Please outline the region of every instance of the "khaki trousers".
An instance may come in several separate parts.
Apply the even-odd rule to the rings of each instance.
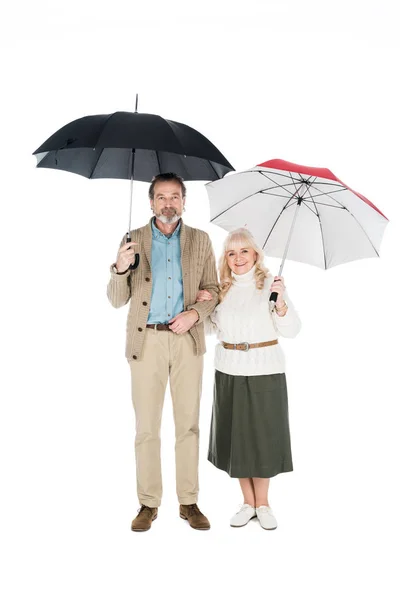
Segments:
[[[160,433],[162,412],[166,387],[169,377],[175,427],[176,488],[179,504],[197,503],[198,495],[199,421],[199,413],[203,368],[203,356],[195,356],[193,340],[189,332],[179,335],[169,331],[158,331],[146,328],[142,360],[129,362],[131,368],[132,398],[136,419],[135,454],[136,462],[137,491],[140,504],[156,508],[161,504],[162,484],[160,446]]]

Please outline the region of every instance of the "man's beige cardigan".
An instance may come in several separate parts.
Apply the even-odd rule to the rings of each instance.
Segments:
[[[180,238],[184,304],[184,310],[195,309],[199,315],[199,319],[189,331],[194,341],[194,353],[199,356],[206,352],[204,328],[204,320],[214,309],[217,303],[218,291],[218,282],[214,254],[209,236],[206,232],[190,227],[181,222]],[[125,274],[115,274],[110,267],[111,276],[107,289],[107,296],[113,307],[118,308],[130,302],[127,320],[126,355],[127,360],[140,360],[142,356],[142,351],[151,300],[152,286],[151,259],[152,237],[151,219],[147,225],[138,229],[131,231],[131,239],[139,244],[135,248],[140,255],[140,263],[138,268]],[[213,300],[196,303],[196,298],[198,291],[206,288],[213,295]]]

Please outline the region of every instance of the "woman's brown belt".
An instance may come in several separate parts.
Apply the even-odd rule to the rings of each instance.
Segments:
[[[258,348],[275,345],[279,343],[277,339],[275,340],[251,344],[244,342],[236,344],[230,344],[225,342],[221,342],[222,346],[226,349],[235,350],[247,351],[254,348]]]

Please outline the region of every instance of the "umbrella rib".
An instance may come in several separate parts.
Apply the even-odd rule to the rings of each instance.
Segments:
[[[266,195],[270,195],[276,197],[283,198],[287,199],[292,197],[286,195],[286,196],[270,192],[269,192],[265,190],[261,190],[259,193]],[[269,189],[274,189],[272,188],[271,188]]]
[[[206,161],[210,164],[210,165],[214,172],[217,178],[218,180],[219,178],[218,174],[216,170],[212,164],[213,163],[209,160]]]
[[[188,155],[184,154],[177,154],[178,158],[179,156],[180,161],[184,168],[186,173],[188,174],[189,173],[185,163],[184,162],[184,158]],[[185,179],[184,176],[183,179]]]
[[[92,178],[92,177],[97,166],[101,156],[104,150],[104,148],[102,148],[96,161],[90,174],[89,179]]]
[[[320,180],[322,181],[318,181],[318,185],[327,185],[340,188],[338,191],[344,191],[348,189],[340,183],[334,183],[334,181],[326,181]],[[289,176],[287,175],[282,172],[283,173],[276,173],[276,171],[262,171],[256,170],[258,171],[253,171],[256,172],[260,173],[265,176],[266,176],[266,172],[267,173],[278,175],[284,177],[291,178],[293,183],[294,181],[293,176],[291,171],[289,171]],[[313,185],[315,184],[315,181],[319,178],[316,176],[314,176],[314,180]],[[300,173],[297,173],[298,177],[302,177]],[[302,179],[298,179],[297,182],[302,182]],[[335,193],[337,192],[332,192]]]
[[[283,189],[284,191],[288,191],[285,189],[289,186],[290,187],[294,185],[296,185],[296,183],[279,184],[275,182],[272,180],[270,180],[274,185],[267,188],[266,188],[259,190],[259,193],[267,193],[267,189],[269,191],[279,188]]]
[[[177,153],[177,154],[185,156],[188,154],[184,152],[184,149],[180,140],[174,130],[169,120],[165,119],[165,121],[168,125],[173,134],[173,135],[175,139],[178,143],[182,151],[183,152]]]
[[[320,192],[319,194],[315,194],[314,198],[315,197],[324,196],[329,196],[329,194],[334,194],[338,193],[342,191],[347,191],[344,189],[342,189],[340,190],[328,192]],[[331,199],[333,200],[339,204],[341,203],[334,198]],[[313,189],[314,188],[318,191],[319,191],[318,188],[315,187],[315,185],[313,185]]]
[[[155,153],[157,161],[159,172],[160,175],[161,173],[161,166],[159,158],[159,153],[156,149],[155,152]]]
[[[344,188],[340,190],[332,192],[322,192],[317,186],[313,185],[313,188],[319,192],[320,194],[318,195],[326,196],[338,204],[343,208],[344,208],[348,209],[341,203],[330,195],[330,193],[338,193],[338,191],[346,191],[346,188]]]
[[[96,147],[96,144],[99,144],[99,141],[104,132],[104,130],[110,120],[116,113],[115,112],[110,114],[109,114],[107,118],[103,124],[100,131],[99,132],[97,137],[97,141],[94,147]]]
[[[292,182],[284,185],[278,183],[271,178],[267,176],[264,172],[261,172],[267,179],[277,187],[284,189],[287,185],[294,186],[298,183],[302,183],[301,179],[297,182],[293,179],[292,174],[291,176]],[[266,189],[275,189],[272,187],[273,188],[270,187]]]
[[[318,185],[327,185],[340,188],[338,191],[344,191],[348,189],[344,186],[340,184],[331,182],[332,181],[326,181],[320,180],[319,182],[318,180]],[[314,182],[315,184],[315,181]]]
[[[211,219],[210,222],[214,221],[222,215],[236,206],[240,203],[243,202],[259,193],[265,193],[265,190],[258,190],[253,193],[239,200],[235,203],[228,207],[220,213]],[[284,186],[277,184],[276,183],[276,187],[280,188]],[[291,198],[288,197],[289,201],[293,196],[289,197]],[[274,189],[273,187],[271,188],[267,188],[270,189]],[[289,185],[294,185],[292,184],[286,184]]]
[[[269,233],[263,245],[262,246],[263,251],[267,243],[278,221],[282,215],[284,211],[288,208],[290,202],[295,196],[298,191],[298,189],[297,188],[291,197],[283,208],[278,216],[269,232]],[[300,184],[300,188],[301,186],[303,184]]]
[[[339,206],[327,204],[326,203],[316,202],[314,200],[314,204],[323,205],[321,206],[326,206],[342,210],[346,208],[343,206]],[[310,200],[303,200],[303,202],[310,202]],[[316,197],[315,195],[314,197]]]
[[[308,208],[314,215],[318,217],[318,213],[317,212],[313,212],[315,211],[309,206],[308,205],[306,202],[310,202],[308,201],[303,200],[302,202],[306,208]]]
[[[291,171],[289,171],[289,174],[293,184],[295,183],[295,181],[293,175]]]
[[[258,191],[257,191],[253,193],[240,200],[228,207],[224,210],[214,217],[212,218],[210,222],[212,222],[214,221],[222,215],[236,206],[240,203],[243,202],[249,198],[250,198],[260,192]]]
[[[341,191],[345,191],[348,189],[341,184],[337,184],[326,181],[318,181],[318,185],[327,185],[340,188],[339,189],[331,192],[333,194]],[[301,178],[301,174],[297,172],[297,176],[301,179],[294,179],[293,175],[291,171],[289,171],[289,175],[292,181],[293,185],[295,185],[295,182],[304,182]],[[320,195],[330,195],[326,192],[323,192],[316,187],[315,183],[319,177],[315,176],[312,184],[320,193]],[[265,171],[257,171],[272,181],[269,177],[268,178]],[[279,173],[280,176],[289,177],[283,174]],[[268,173],[278,174],[273,171]],[[333,198],[330,198],[334,201],[340,203]]]
[[[379,254],[375,247],[370,238],[360,223],[357,219],[349,209],[334,198],[332,198],[329,194],[325,194],[334,201],[341,205],[343,209],[347,210],[347,211],[353,218],[359,226],[367,238],[377,256],[379,258]],[[316,187],[314,188],[318,190],[316,191],[322,192]],[[332,192],[335,193],[337,192]]]
[[[354,215],[347,209],[346,209],[359,226],[367,238],[378,258],[379,256],[379,254],[375,247],[370,238],[363,227]]]
[[[258,172],[269,179],[269,177],[267,177],[267,173],[269,174],[278,175],[282,177],[290,178],[292,181],[293,183],[294,181],[291,171],[290,174],[290,176],[282,172],[283,173],[278,173],[275,171],[256,171],[254,172]],[[300,178],[298,182],[301,182]]]
[[[361,224],[354,215],[346,206],[342,205],[341,205],[343,209],[347,211],[349,214],[355,221],[361,229],[371,245],[378,258],[379,254],[373,243],[370,238]],[[333,197],[332,200],[337,201],[335,202],[339,202],[334,199]],[[328,197],[330,197],[328,193]]]
[[[295,202],[291,203],[293,204],[288,204],[285,206],[285,210],[287,210],[293,206],[295,206],[297,203],[297,198],[295,198]],[[293,198],[290,198],[289,201],[290,202]]]

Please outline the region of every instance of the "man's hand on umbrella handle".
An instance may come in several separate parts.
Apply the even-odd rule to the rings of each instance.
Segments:
[[[284,303],[283,295],[285,290],[284,279],[283,277],[275,277],[270,289],[271,292],[277,294],[277,297],[275,301],[276,306],[278,309],[284,306],[285,302]]]
[[[119,249],[116,264],[117,272],[121,273],[128,270],[130,265],[134,261],[135,253],[135,246],[138,246],[138,243],[130,241],[122,245]]]
[[[199,290],[196,297],[196,302],[208,301],[213,299],[212,295],[211,294],[208,290]]]

